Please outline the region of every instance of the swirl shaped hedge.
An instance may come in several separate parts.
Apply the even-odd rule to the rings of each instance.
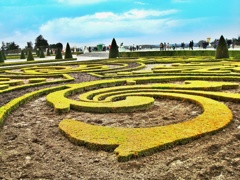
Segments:
[[[230,101],[240,101],[240,95],[220,92],[215,92],[211,91],[238,87],[239,83],[223,82],[191,81],[188,81],[183,84],[162,84],[158,83],[129,85],[124,85],[128,81],[133,79],[119,79],[117,80],[106,80],[82,83],[77,85],[68,85],[68,89],[52,93],[47,96],[48,103],[53,106],[57,112],[66,112],[71,109],[89,112],[101,113],[118,112],[130,112],[149,108],[153,101],[153,98],[160,98],[181,99],[188,100],[200,106],[204,110],[203,114],[194,119],[189,120],[185,122],[167,126],[150,128],[116,128],[90,125],[82,122],[68,119],[61,122],[58,126],[64,134],[74,143],[82,145],[95,149],[103,149],[109,151],[114,151],[117,155],[119,161],[125,161],[134,157],[145,156],[157,151],[179,143],[184,143],[208,133],[212,133],[228,125],[232,119],[232,114],[226,105],[206,97],[210,97]],[[82,92],[87,89],[97,89],[81,94],[78,101],[67,97],[74,92]],[[135,82],[152,82],[152,78],[134,78]],[[196,91],[200,89],[209,91]],[[193,94],[198,92],[198,95]]]
[[[188,101],[202,107],[203,113],[195,118],[180,123],[162,126],[147,128],[126,128],[98,126],[92,125],[72,119],[65,119],[60,122],[59,127],[61,132],[73,143],[86,146],[91,149],[98,149],[115,152],[116,156],[119,161],[126,161],[132,158],[150,155],[155,152],[161,150],[171,147],[177,144],[183,144],[207,134],[215,133],[228,125],[233,118],[231,110],[226,105],[218,101],[227,101],[240,102],[240,94],[236,93],[222,92],[224,90],[239,88],[239,82],[240,78],[239,71],[240,63],[227,60],[222,61],[204,58],[203,59],[193,58],[139,58],[137,61],[133,59],[128,59],[116,61],[110,60],[85,63],[66,63],[60,66],[39,66],[26,67],[16,71],[12,69],[0,74],[0,93],[10,92],[18,89],[44,85],[49,84],[55,84],[74,80],[68,73],[87,73],[103,79],[96,81],[85,82],[74,84],[67,84],[43,89],[26,94],[11,101],[0,108],[0,125],[6,119],[7,115],[27,101],[39,96],[46,95],[47,104],[54,108],[57,113],[67,113],[71,110],[81,111],[95,113],[115,113],[130,112],[146,110],[154,105],[155,99],[174,99]],[[79,94],[78,101],[70,97],[75,94]],[[145,69],[149,64],[153,64],[151,69]],[[176,80],[185,83],[174,83]]]

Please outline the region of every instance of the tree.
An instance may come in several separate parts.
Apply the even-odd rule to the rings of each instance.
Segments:
[[[58,49],[56,53],[55,59],[63,59],[62,56],[61,49]]]
[[[59,43],[56,44],[56,48],[61,50],[62,52],[63,48],[63,44],[59,42]]]
[[[61,49],[62,51],[63,47],[62,43],[58,42],[60,43],[52,44],[51,45],[50,43],[49,48],[54,49]]]
[[[115,58],[119,57],[119,53],[118,46],[114,37],[111,44],[109,55],[109,58]]]
[[[15,50],[19,49],[19,45],[15,44],[15,42],[7,42],[6,45],[6,49],[7,51],[11,50]]]
[[[2,40],[2,45],[1,50],[4,51],[7,49],[6,45]]]
[[[35,48],[40,48],[38,49],[43,48],[44,49],[48,47],[49,46],[47,40],[42,37],[44,36],[40,35],[35,39]]]
[[[29,50],[28,54],[27,61],[34,61],[34,58],[31,50]]]
[[[33,45],[31,41],[29,42],[27,42],[27,44],[26,48],[29,49],[33,49]]]
[[[69,44],[70,43],[67,43],[66,48],[65,55],[65,59],[68,59],[73,58],[72,55],[71,50]]]
[[[22,49],[20,59],[25,59],[26,58],[25,55],[24,51]]]
[[[219,40],[218,45],[216,51],[215,58],[218,59],[225,58],[229,58],[228,48],[225,40],[223,36],[221,36]]]

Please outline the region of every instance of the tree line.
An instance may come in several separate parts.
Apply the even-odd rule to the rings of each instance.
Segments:
[[[27,45],[22,49],[29,50],[46,50],[47,48],[49,49],[53,49],[57,50],[58,49],[62,50],[63,48],[63,44],[59,42],[55,44],[49,44],[47,40],[41,35],[39,35],[35,40],[34,46],[33,43],[31,41],[27,42]],[[20,52],[21,50],[21,49],[14,41],[12,42],[2,42],[1,50],[7,53],[8,52],[14,52],[12,53]]]

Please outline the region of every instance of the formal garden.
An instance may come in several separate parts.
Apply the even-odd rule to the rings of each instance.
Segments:
[[[116,43],[114,39],[107,59],[84,61],[77,61],[66,48],[66,55],[56,58],[34,61],[34,57],[29,53],[25,61],[17,62],[9,62],[1,55],[2,60],[0,64],[0,166],[0,179],[150,179],[236,179],[240,177],[239,169],[240,165],[239,143],[240,137],[240,52],[236,50],[232,52],[228,50],[224,41],[222,46],[220,38],[219,45],[216,51],[197,51],[141,52],[125,52],[119,53],[114,47]]]

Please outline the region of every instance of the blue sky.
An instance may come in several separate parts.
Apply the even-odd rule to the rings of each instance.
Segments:
[[[209,37],[213,40],[220,37],[222,35],[226,38],[231,38],[240,36],[240,0],[26,0],[0,0],[0,41],[9,42],[13,41],[22,47],[25,47],[28,41],[35,42],[36,37],[41,34],[47,40],[49,44],[54,44],[60,42],[64,44],[69,42],[71,47],[74,46],[95,45],[99,43],[110,44],[114,37],[119,45],[122,41],[125,45],[138,44],[158,44],[162,42],[177,43],[204,40]]]

